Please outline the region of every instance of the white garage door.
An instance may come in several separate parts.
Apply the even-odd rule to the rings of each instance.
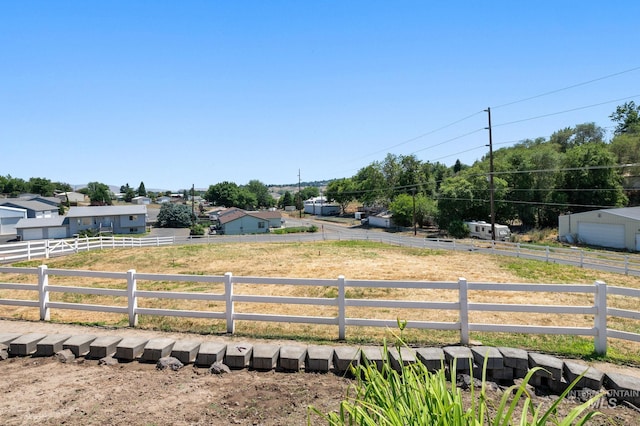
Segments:
[[[34,229],[24,229],[23,232],[23,240],[27,241],[28,240],[34,240],[43,239],[43,233],[41,228],[38,228]]]
[[[625,236],[624,225],[618,224],[605,224],[580,222],[578,226],[578,237],[581,242],[591,245],[614,248],[625,248]]]
[[[51,239],[66,238],[67,236],[66,228],[64,227],[56,227],[52,228],[48,228],[48,235],[49,239]]]

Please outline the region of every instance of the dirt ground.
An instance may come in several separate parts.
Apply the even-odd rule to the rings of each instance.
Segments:
[[[26,357],[0,361],[0,388],[4,394],[0,401],[0,420],[3,425],[104,425],[121,424],[144,425],[285,425],[326,424],[318,415],[308,415],[308,407],[312,405],[324,413],[337,410],[352,381],[334,374],[263,372],[248,370],[235,370],[229,374],[211,375],[206,368],[185,367],[178,371],[156,370],[155,365],[136,362],[124,363],[113,366],[100,366],[97,361],[80,359],[64,365],[54,358],[38,358]],[[199,336],[132,329],[119,330],[37,322],[0,320],[0,332],[30,332],[140,336],[233,340],[227,336]],[[640,413],[628,407],[601,405],[599,409],[605,413],[606,417],[597,417],[590,425],[608,424],[623,425],[640,424]],[[542,395],[534,397],[534,404],[550,404],[554,398]],[[566,412],[576,405],[575,401],[566,400],[561,411]],[[623,367],[608,366],[616,370],[640,376],[638,370],[626,371]],[[499,388],[490,393],[497,402],[503,392]]]

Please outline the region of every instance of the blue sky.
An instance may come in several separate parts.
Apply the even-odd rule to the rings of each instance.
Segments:
[[[608,118],[617,105],[640,98],[637,22],[640,10],[639,2],[538,1],[534,2],[324,1],[187,1],[0,1],[0,175],[23,178],[42,177],[75,185],[92,181],[137,187],[142,180],[148,189],[204,188],[224,180],[244,184],[255,178],[267,184],[283,184],[308,181],[354,176],[358,170],[390,153],[401,155],[415,154],[420,160],[453,164],[458,158],[469,165],[487,153],[487,107],[491,107],[495,150],[527,138],[548,137],[556,130],[592,121],[611,132],[613,124]]]

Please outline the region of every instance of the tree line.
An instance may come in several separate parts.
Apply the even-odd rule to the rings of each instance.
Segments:
[[[604,130],[593,123],[585,123],[555,131],[549,138],[526,139],[513,146],[495,151],[493,157],[494,168],[493,179],[495,218],[497,222],[508,223],[518,222],[528,228],[557,226],[557,215],[569,212],[579,212],[602,208],[636,205],[640,203],[638,191],[631,185],[640,170],[640,108],[632,101],[618,107],[610,117],[617,125],[612,139],[606,142]],[[391,210],[398,225],[411,226],[415,215],[416,222],[421,225],[433,223],[444,229],[463,220],[490,220],[490,159],[488,155],[469,166],[457,162],[452,168],[439,163],[424,162],[411,155],[388,154],[383,161],[375,161],[359,170],[354,176],[335,180],[329,183],[326,193],[328,197],[345,207],[353,201]]]

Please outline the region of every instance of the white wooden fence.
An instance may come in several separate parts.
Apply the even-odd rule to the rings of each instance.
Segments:
[[[21,306],[39,308],[41,320],[50,320],[50,309],[69,309],[116,313],[128,315],[130,325],[136,327],[139,315],[155,315],[225,320],[227,332],[234,333],[236,321],[257,321],[333,325],[338,327],[338,339],[345,339],[347,326],[380,327],[397,328],[397,320],[351,317],[347,315],[348,307],[362,307],[415,310],[441,310],[458,312],[458,320],[449,322],[426,321],[403,318],[409,328],[458,331],[462,344],[469,344],[470,332],[499,332],[589,336],[594,338],[594,348],[597,353],[606,354],[608,337],[640,342],[640,334],[606,328],[609,316],[640,321],[640,312],[607,307],[609,297],[621,296],[640,299],[640,290],[608,286],[599,280],[592,285],[469,283],[463,278],[453,282],[351,280],[341,276],[336,279],[271,278],[234,276],[230,273],[216,276],[151,274],[130,270],[126,272],[110,272],[52,269],[44,265],[36,268],[0,267],[0,274],[37,275],[37,283],[25,284],[0,282],[0,290],[23,290],[37,292],[37,300],[23,300],[0,298],[0,305]],[[581,306],[530,304],[477,303],[469,299],[469,291],[530,292],[571,293],[593,295],[593,304]],[[512,324],[471,323],[468,316],[473,312],[497,312],[536,313],[550,315],[566,314],[593,317],[593,325],[588,327],[516,325]],[[346,288],[429,289],[454,291],[458,293],[457,301],[439,302],[424,300],[384,300],[347,297]],[[251,284],[285,286],[327,287],[336,289],[337,297],[296,297],[234,294],[234,285]],[[337,316],[287,315],[235,312],[235,303],[256,303],[295,304],[315,306],[331,306],[337,308]],[[225,285],[223,293],[156,291],[137,290],[137,280],[156,282],[196,282]],[[215,311],[145,308],[138,307],[138,301],[147,298],[185,300],[218,301],[222,303],[224,310]],[[61,276],[114,279],[123,281],[120,289],[61,286],[49,284],[49,276]],[[87,294],[127,298],[127,305],[113,306],[49,301],[52,293]]]

